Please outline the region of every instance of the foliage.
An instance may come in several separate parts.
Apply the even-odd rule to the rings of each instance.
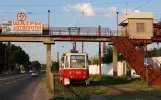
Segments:
[[[92,65],[93,64],[97,64],[98,66],[99,63],[98,58],[94,58],[93,61]]]
[[[52,90],[51,87],[50,82],[45,76],[42,80],[42,81],[46,86],[48,90],[49,93],[52,94]]]
[[[161,56],[161,48],[156,49],[158,48],[154,48],[152,49],[147,51],[149,57],[157,57]]]
[[[32,70],[40,70],[41,64],[40,65],[39,61],[33,61],[32,60],[31,65]]]
[[[41,70],[46,70],[46,64],[42,64],[41,66]]]
[[[52,69],[51,67],[52,72],[58,72],[59,70],[59,62],[53,61],[52,64]]]
[[[114,60],[112,58],[113,56],[113,50],[111,46],[107,46],[105,49],[104,54],[102,58],[102,62],[105,63],[110,63]]]
[[[17,69],[16,67],[18,67],[20,73],[20,65],[24,65],[25,69],[28,69],[29,55],[23,50],[22,49],[20,46],[17,46],[13,44],[7,43],[9,44],[5,44],[1,42],[0,45],[0,60],[1,58],[0,64],[1,68],[0,66],[0,72],[4,72],[5,70],[5,72],[9,71],[13,71]]]
[[[110,92],[111,91],[116,91],[120,90],[124,91],[120,88],[133,89],[142,89],[149,88],[145,82],[143,82],[139,79],[126,80],[125,78],[121,77],[116,77],[104,75],[101,76],[97,75],[90,75],[90,84],[86,87],[82,84],[77,83],[66,86],[61,85],[61,84],[58,79],[59,78],[55,78],[55,98],[51,99],[52,100],[89,100],[89,96],[98,95],[103,95]],[[128,87],[129,85],[130,87],[130,88]]]

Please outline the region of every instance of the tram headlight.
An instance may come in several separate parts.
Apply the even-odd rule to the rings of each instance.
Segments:
[[[83,78],[86,78],[86,76],[83,76]]]

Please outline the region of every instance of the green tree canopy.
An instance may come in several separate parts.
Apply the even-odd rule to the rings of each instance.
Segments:
[[[59,62],[53,61],[52,64],[52,69],[51,67],[52,72],[58,72],[59,70]]]
[[[40,70],[41,64],[40,65],[39,61],[33,61],[32,60],[31,65],[32,70],[38,70],[36,71]]]
[[[29,55],[19,46],[13,45],[15,44],[9,44],[11,43],[6,44],[0,43],[0,60],[1,58],[0,66],[1,64],[0,72],[7,71],[14,71],[12,70],[16,69],[16,64],[19,65],[25,65],[25,67],[28,67],[29,57]]]
[[[102,62],[105,63],[110,63],[114,60],[112,59],[113,57],[113,50],[111,46],[107,46],[104,51],[104,54],[102,58]]]

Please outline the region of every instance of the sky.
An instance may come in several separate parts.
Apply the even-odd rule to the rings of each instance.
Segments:
[[[2,0],[0,6],[0,22],[1,24],[3,20],[17,20],[16,16],[18,12],[25,12],[27,15],[27,21],[41,21],[44,23],[42,24],[47,24],[48,18],[48,10],[50,10],[51,11],[50,16],[50,26],[53,27],[75,27],[73,26],[82,27],[98,27],[98,25],[112,29],[116,29],[116,12],[119,12],[119,18],[124,15],[125,15],[126,12],[130,12],[135,10],[139,10],[141,12],[153,12],[155,17],[155,19],[160,19],[161,14],[160,10],[161,8],[160,3],[161,5],[161,0],[107,0]],[[40,61],[40,63],[46,63],[46,47],[47,46],[42,43],[23,43],[25,42],[17,43],[13,42],[13,44],[20,46],[29,54],[30,58],[31,61],[36,60]],[[72,43],[70,42],[56,42],[55,45],[52,45],[52,60],[56,62],[56,54],[58,51],[60,55],[65,52],[69,52],[69,51],[72,47]],[[98,43],[94,43],[90,42],[90,43],[85,42],[84,45],[84,51],[88,53],[89,57],[98,55]],[[77,43],[77,50],[81,51],[81,43]],[[158,45],[154,44],[150,46],[153,47],[158,47],[156,46]],[[81,11],[84,11],[83,17],[82,15]],[[78,22],[79,18],[81,20]]]

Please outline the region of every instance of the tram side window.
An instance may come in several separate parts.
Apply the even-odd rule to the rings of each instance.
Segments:
[[[61,63],[60,64],[61,68],[64,68],[64,57],[61,58]]]
[[[66,56],[65,64],[65,68],[68,68],[69,67],[68,56]]]
[[[61,63],[61,68],[64,68],[64,62]]]
[[[86,60],[86,65],[87,69],[89,69],[89,65],[88,58],[88,54]]]

